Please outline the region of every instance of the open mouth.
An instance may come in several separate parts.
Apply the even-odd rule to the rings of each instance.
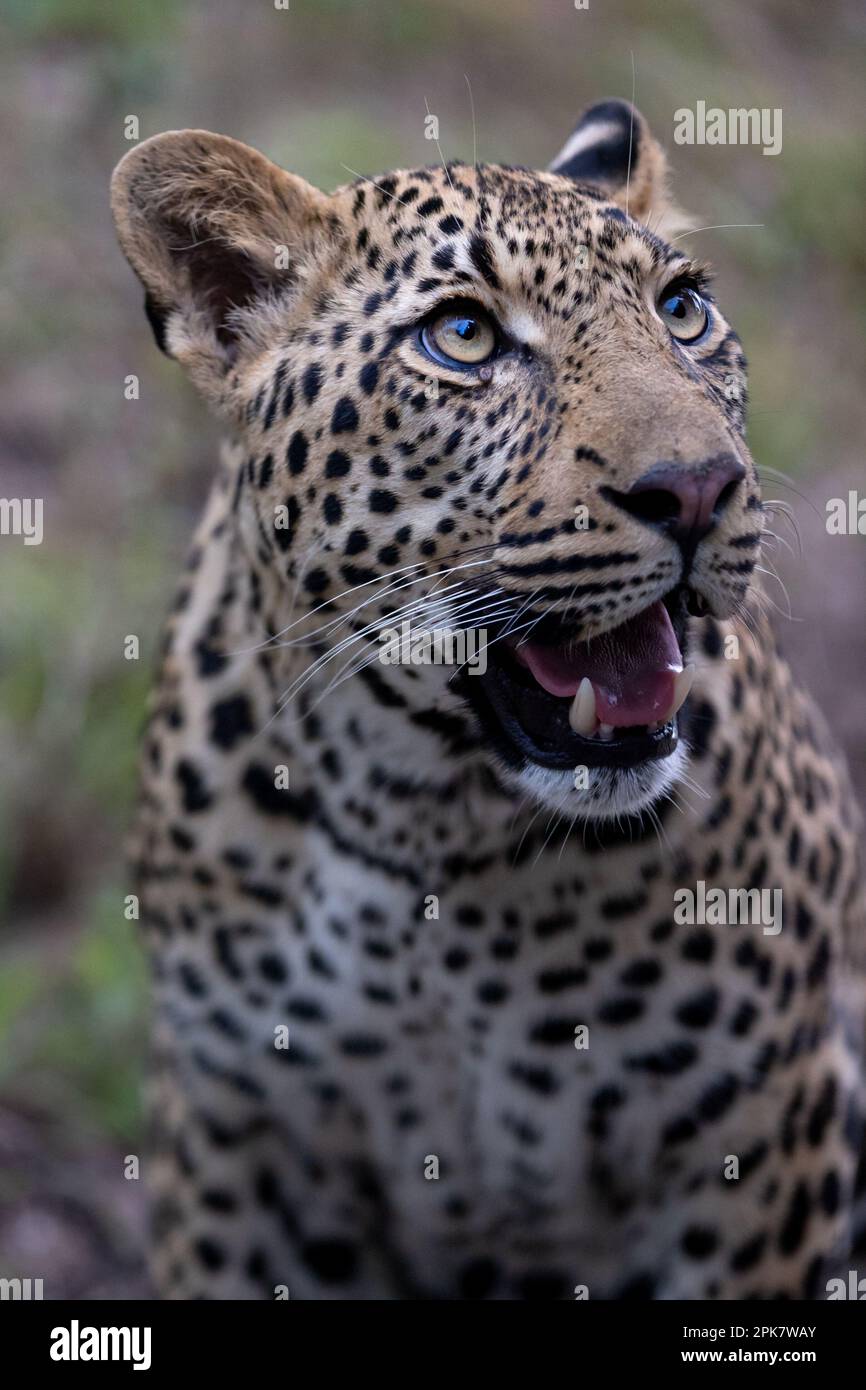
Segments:
[[[589,640],[574,638],[557,618],[543,619],[531,629],[529,640],[509,636],[488,642],[488,670],[461,683],[462,689],[473,706],[488,739],[512,767],[528,761],[550,769],[572,769],[578,766],[624,768],[670,756],[678,744],[677,715],[688,695],[695,670],[686,664],[684,649],[687,614],[687,593],[679,588],[618,627]]]

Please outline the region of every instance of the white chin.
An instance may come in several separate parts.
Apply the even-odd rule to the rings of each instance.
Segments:
[[[517,786],[540,804],[560,813],[564,820],[602,821],[641,812],[654,803],[674,785],[684,772],[687,760],[686,750],[681,740],[668,757],[643,763],[633,768],[588,768],[588,786],[575,788],[573,772],[547,769],[533,764],[516,773],[509,769],[505,776],[509,784]]]

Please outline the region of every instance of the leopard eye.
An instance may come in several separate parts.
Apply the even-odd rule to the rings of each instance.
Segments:
[[[468,307],[448,309],[434,317],[421,329],[420,340],[423,347],[428,354],[443,365],[472,366],[481,365],[493,356],[497,347],[497,332],[489,316],[481,308]]]
[[[680,285],[671,287],[662,294],[657,302],[657,312],[673,336],[681,342],[691,343],[703,336],[709,326],[710,314],[708,305],[697,291],[692,287]]]

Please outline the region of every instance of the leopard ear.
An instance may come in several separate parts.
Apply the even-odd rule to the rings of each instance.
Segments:
[[[584,112],[571,136],[549,167],[552,171],[599,190],[611,201],[637,219],[649,223],[663,237],[689,225],[688,219],[670,200],[667,188],[667,161],[663,150],[651,134],[644,116],[627,101],[611,99],[592,106]]]
[[[328,197],[238,141],[205,131],[191,130],[160,134],[134,147],[115,168],[111,191],[112,211],[122,249],[145,289],[145,307],[159,347],[183,363],[207,395],[222,394],[219,385],[252,332],[254,304],[280,294],[296,283],[305,263],[337,236],[337,225]]]

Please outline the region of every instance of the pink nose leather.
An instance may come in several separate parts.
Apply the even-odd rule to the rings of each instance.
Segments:
[[[654,522],[670,532],[678,541],[695,540],[708,533],[717,522],[717,513],[728,499],[723,496],[726,489],[740,481],[745,475],[744,465],[732,455],[724,455],[696,466],[663,463],[655,466],[634,483],[626,497],[635,503],[632,513]],[[638,499],[649,505],[648,493],[655,494],[651,506],[642,506]]]

